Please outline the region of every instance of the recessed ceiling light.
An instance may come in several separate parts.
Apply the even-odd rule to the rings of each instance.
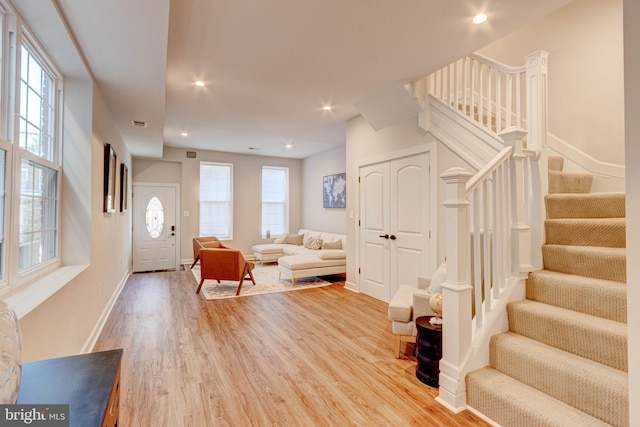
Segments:
[[[195,85],[200,87],[204,87],[205,85],[206,84],[202,81],[199,80],[195,82]]]
[[[189,133],[187,132],[181,132],[180,135],[184,137],[189,136]]]
[[[258,147],[248,147],[249,150],[258,151],[261,149]]]
[[[333,107],[329,105],[326,105],[322,107],[322,110],[327,111],[331,111]]]
[[[487,19],[487,15],[483,13],[479,13],[473,17],[473,23],[475,24],[479,24],[484,23]]]
[[[293,144],[289,143],[287,143],[286,145],[285,143],[285,148],[287,149],[291,149],[293,148]]]

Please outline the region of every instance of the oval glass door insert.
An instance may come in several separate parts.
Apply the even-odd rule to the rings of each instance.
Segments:
[[[152,239],[157,239],[161,235],[164,225],[164,210],[161,202],[158,198],[154,196],[149,202],[146,209],[146,224],[147,230],[149,234]]]

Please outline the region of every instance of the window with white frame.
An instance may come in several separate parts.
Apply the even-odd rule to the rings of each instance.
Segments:
[[[232,239],[233,221],[233,165],[225,163],[200,162],[200,225],[199,232],[200,236],[214,236],[226,240]]]
[[[18,273],[58,258],[58,170],[55,133],[56,127],[56,80],[52,71],[44,65],[44,61],[29,44],[23,42],[20,51],[20,72],[18,132],[16,152],[18,161],[16,169],[19,173],[19,209],[18,254]]]
[[[287,167],[283,167],[263,166],[262,171],[262,237],[281,236],[286,235],[289,227],[288,223],[289,201],[289,171]]]

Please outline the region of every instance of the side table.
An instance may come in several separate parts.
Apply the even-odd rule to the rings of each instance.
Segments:
[[[434,316],[423,316],[417,318],[415,322],[417,330],[416,345],[416,356],[417,360],[416,373],[416,377],[422,382],[432,387],[439,388],[439,361],[442,356],[442,325],[433,325],[428,321]]]
[[[32,362],[23,364],[21,384],[17,404],[69,404],[69,415],[70,427],[113,427],[118,425],[121,361],[123,349],[112,350]]]

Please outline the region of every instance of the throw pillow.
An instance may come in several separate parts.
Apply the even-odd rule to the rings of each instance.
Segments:
[[[322,239],[309,238],[305,244],[304,246],[309,249],[313,250],[317,250],[321,249],[323,243]]]
[[[342,249],[342,241],[340,240],[333,242],[323,242],[322,247],[322,249]]]
[[[303,237],[305,236],[301,235],[289,234],[285,236],[282,242],[283,244],[287,244],[298,245],[298,246],[302,245]]]
[[[446,262],[443,262],[437,269],[432,279],[428,289],[428,293],[432,295],[437,294],[442,292],[442,285],[446,279]]]

